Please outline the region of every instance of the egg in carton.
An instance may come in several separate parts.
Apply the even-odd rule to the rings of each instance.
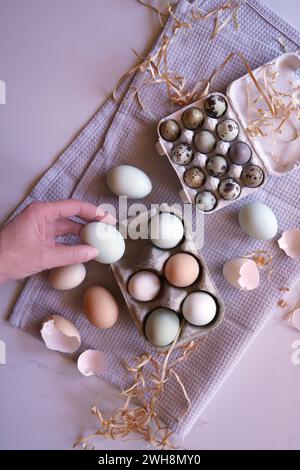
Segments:
[[[279,132],[270,132],[271,126],[262,134],[253,136],[247,130],[251,124],[249,116],[249,95],[254,104],[258,103],[257,116],[252,117],[252,122],[261,115],[261,110],[266,113],[266,104],[261,102],[261,97],[248,73],[231,84],[226,94],[215,92],[172,114],[158,123],[158,153],[167,156],[183,187],[182,198],[185,202],[195,203],[199,209],[206,213],[211,213],[255,191],[265,183],[268,173],[274,176],[281,176],[299,166],[299,153],[295,145],[289,145],[295,141],[291,136],[300,132],[299,117],[296,112],[285,119],[278,115],[268,121],[268,126],[273,125],[273,129],[279,128]],[[298,54],[289,53],[281,56],[272,62],[261,67],[253,72],[257,81],[264,83],[266,74],[269,73],[270,77],[278,76],[279,96],[289,95],[288,88],[292,99],[300,81],[300,59]],[[274,156],[274,147],[278,150],[279,155]],[[274,80],[271,85],[274,92]]]
[[[197,250],[188,221],[183,221],[180,214],[173,208],[163,204],[161,208],[143,212],[129,221],[128,227],[130,234],[126,241],[125,255],[117,262],[112,264],[112,270],[121,290],[131,315],[141,335],[154,346],[162,350],[169,347],[181,328],[176,347],[183,346],[191,341],[204,337],[220,325],[224,315],[224,306],[221,298],[214,284],[204,260]],[[132,236],[132,231],[142,227],[146,228],[144,236]]]

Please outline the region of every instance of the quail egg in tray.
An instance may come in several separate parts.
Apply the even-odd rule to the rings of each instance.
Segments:
[[[264,183],[266,177],[265,169],[238,120],[226,96],[220,93],[212,93],[206,97],[178,111],[159,122],[158,127],[159,140],[157,148],[161,155],[166,155],[177,174],[184,189],[185,200],[195,203],[200,210],[207,213],[213,212],[251,193]]]
[[[118,261],[112,264],[113,272],[124,297],[132,317],[141,335],[153,346],[162,350],[168,347],[180,332],[176,346],[182,346],[193,340],[199,339],[218,327],[224,315],[224,306],[203,259],[197,250],[191,235],[191,230],[176,211],[167,206],[157,210],[146,211],[131,219],[128,226],[130,230],[142,227],[147,228],[148,235],[141,237],[127,237],[125,255]]]

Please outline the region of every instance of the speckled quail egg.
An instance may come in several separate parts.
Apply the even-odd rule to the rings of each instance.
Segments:
[[[179,165],[186,165],[192,161],[193,157],[193,152],[192,148],[189,144],[185,143],[181,143],[173,147],[172,152],[172,158],[175,163]]]
[[[184,180],[185,184],[191,188],[198,188],[202,186],[204,184],[205,180],[205,176],[203,172],[200,168],[196,167],[192,167],[192,168],[187,169],[184,175]]]
[[[199,108],[195,107],[190,107],[183,113],[182,118],[183,125],[188,129],[193,130],[200,128],[204,121],[204,117],[203,113]]]
[[[211,157],[207,160],[206,165],[207,171],[211,176],[216,177],[220,177],[222,176],[228,171],[229,167],[227,160],[222,156],[221,155],[218,155]]]
[[[230,119],[225,119],[225,120],[218,124],[216,129],[218,137],[223,141],[227,142],[231,142],[236,139],[239,133],[239,127],[237,123],[234,120]]]
[[[255,188],[259,186],[263,183],[264,179],[264,173],[262,169],[259,166],[255,165],[247,165],[243,170],[241,174],[241,179],[244,185],[248,187]]]
[[[216,144],[216,140],[214,136],[211,132],[207,130],[203,130],[195,134],[194,139],[194,145],[197,151],[204,154],[208,154],[209,153],[215,148]]]
[[[241,188],[238,182],[232,178],[228,178],[220,182],[218,189],[221,197],[226,200],[234,200],[238,198],[240,194],[241,190]]]
[[[195,201],[197,208],[204,212],[209,212],[213,210],[216,206],[217,205],[217,201],[216,197],[213,192],[212,192],[208,190],[207,190],[199,192],[196,196]]]
[[[210,117],[215,118],[219,118],[223,116],[226,113],[227,109],[227,103],[225,99],[225,98],[220,95],[216,94],[213,94],[206,99],[204,107],[206,112]]]
[[[159,131],[161,136],[164,140],[173,142],[174,141],[178,139],[181,133],[180,127],[178,123],[174,120],[169,120],[163,121],[160,125]]]

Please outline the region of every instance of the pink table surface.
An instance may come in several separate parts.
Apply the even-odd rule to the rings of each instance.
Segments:
[[[0,79],[7,83],[7,105],[0,105],[0,196],[0,221],[6,217],[30,188],[34,180],[39,177],[110,93],[118,78],[136,62],[130,47],[145,53],[160,30],[156,15],[133,0],[42,0],[0,0]],[[48,351],[41,342],[10,326],[5,320],[20,285],[14,282],[0,286],[0,339],[7,343],[7,365],[0,365],[0,449],[69,449],[79,435],[93,430],[94,419],[89,416],[89,407],[97,403],[109,411],[118,403],[118,392],[96,378],[83,378],[77,371],[75,364],[58,353]],[[300,423],[299,390],[300,365],[294,365],[291,359],[293,342],[300,339],[300,334],[281,321],[282,312],[275,313],[187,437],[184,444],[187,449],[296,449],[300,447]],[[300,29],[300,8],[298,0],[267,0],[267,4],[296,28]],[[97,449],[144,448],[144,444],[138,442],[120,443],[99,439]]]

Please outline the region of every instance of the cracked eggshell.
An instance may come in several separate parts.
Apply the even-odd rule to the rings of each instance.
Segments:
[[[281,249],[284,250],[287,255],[288,256],[294,259],[300,259],[300,229],[291,229],[284,232],[283,233],[281,237],[278,241],[278,244]]]
[[[52,315],[43,323],[41,331],[41,335],[45,343],[47,348],[53,350],[65,353],[73,353],[79,348],[81,344],[81,340],[80,335],[77,329],[73,323],[65,318],[59,315]]]
[[[210,293],[203,291],[199,291],[190,293],[185,299],[182,306],[182,313],[186,320],[193,325],[199,326],[203,326],[207,325],[212,322],[215,317],[217,313],[217,306],[216,302],[214,298]]]
[[[112,168],[106,173],[106,181],[109,188],[115,195],[121,196],[125,196],[130,199],[141,199],[149,195],[152,190],[152,184],[150,178],[143,171],[136,167],[131,165],[127,165],[123,164]]]
[[[259,284],[259,272],[258,268],[254,260],[243,258],[236,258],[225,263],[223,270],[223,274],[225,278],[230,284],[239,289],[244,290],[252,290],[257,288]]]
[[[87,377],[92,376],[100,376],[104,374],[106,370],[106,357],[104,353],[100,351],[94,350],[86,350],[78,357],[77,364],[78,369],[83,375]]]
[[[149,223],[149,227],[150,239],[153,244],[157,247],[163,249],[170,249],[175,247],[180,243],[184,236],[184,227],[181,219],[175,215],[171,213],[167,212],[162,212],[157,214],[152,217]]]

